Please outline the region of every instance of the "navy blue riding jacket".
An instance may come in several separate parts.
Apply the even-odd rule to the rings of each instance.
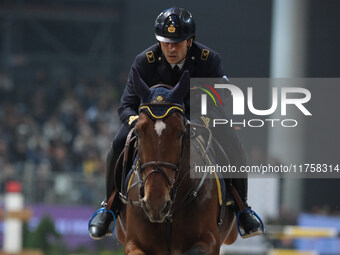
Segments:
[[[137,69],[143,81],[150,87],[159,84],[165,84],[175,86],[179,80],[179,78],[173,78],[171,65],[166,60],[162,52],[159,44],[155,44],[150,47],[138,55],[136,57],[133,63],[133,67]],[[219,78],[224,76],[222,61],[220,55],[215,51],[200,43],[194,41],[187,55],[187,58],[181,71],[188,70],[191,78],[210,77],[214,77]],[[127,83],[124,91],[118,111],[122,123],[128,124],[130,116],[138,115],[138,108],[140,104],[140,100],[134,90],[132,82],[133,81],[132,74],[132,70],[130,70]],[[186,114],[189,112],[189,93],[184,99]]]

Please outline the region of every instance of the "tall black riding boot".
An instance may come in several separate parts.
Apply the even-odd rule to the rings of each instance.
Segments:
[[[114,155],[112,146],[108,153],[106,163],[106,201],[103,201],[100,209],[96,211],[89,224],[89,233],[91,238],[96,239],[101,239],[105,236],[111,235],[113,231],[114,225],[113,217],[117,217],[119,210],[119,200],[117,195],[114,201],[112,206],[111,211],[106,210],[106,204],[115,187],[114,177],[114,166],[116,161]]]
[[[248,178],[239,178],[237,179],[232,179],[232,184],[236,189],[241,199],[244,204],[245,210],[240,210],[239,206],[235,202],[235,211],[238,218],[238,225],[240,234],[242,238],[247,238],[263,234],[263,224],[259,217],[255,213],[247,203],[248,182]]]
[[[118,215],[122,205],[118,195],[117,194],[110,209],[111,210],[106,210],[106,204],[113,191],[115,187],[120,188],[121,170],[117,168],[117,173],[115,173],[114,169],[119,157],[121,151],[123,150],[126,138],[128,134],[132,127],[127,125],[122,124],[112,143],[112,145],[108,153],[106,163],[106,201],[102,201],[102,207],[94,213],[89,223],[89,232],[90,236],[94,239],[100,239],[107,235],[111,235],[114,227],[114,217],[116,218]]]
[[[120,164],[122,162],[116,162],[119,160],[119,156],[120,152],[119,153],[114,150],[113,145],[108,153],[106,163],[106,201],[109,201],[108,200],[112,194],[116,186],[120,191],[120,186],[122,172],[119,168],[115,173],[115,168],[116,164]],[[122,203],[119,198],[119,195],[117,194],[112,204],[111,209],[117,218],[117,215],[118,217],[122,204]]]

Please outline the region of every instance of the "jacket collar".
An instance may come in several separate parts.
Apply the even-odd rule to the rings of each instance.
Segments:
[[[160,63],[157,66],[157,71],[163,82],[163,83],[167,84],[171,84],[172,83],[171,72],[171,66],[167,61],[159,46],[159,50],[161,54],[159,55],[161,59],[157,61]],[[188,70],[191,78],[193,76],[196,62],[195,57],[193,53],[193,48],[192,46],[190,50],[189,50],[187,58],[182,69],[183,70]]]
[[[167,61],[166,60],[163,54],[161,54],[161,58],[160,62],[157,66],[157,71],[161,79],[164,84],[170,84],[172,83],[171,78],[171,67]]]

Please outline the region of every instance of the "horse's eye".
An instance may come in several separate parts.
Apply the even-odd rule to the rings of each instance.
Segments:
[[[180,138],[184,136],[185,134],[185,130],[179,130],[178,133],[178,138]]]

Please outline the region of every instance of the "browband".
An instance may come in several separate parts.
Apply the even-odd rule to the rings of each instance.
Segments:
[[[156,120],[160,120],[165,118],[171,113],[175,111],[177,111],[183,115],[184,115],[184,110],[183,106],[179,104],[167,103],[149,103],[145,104],[142,104],[139,108],[139,112],[145,111],[152,119]]]

